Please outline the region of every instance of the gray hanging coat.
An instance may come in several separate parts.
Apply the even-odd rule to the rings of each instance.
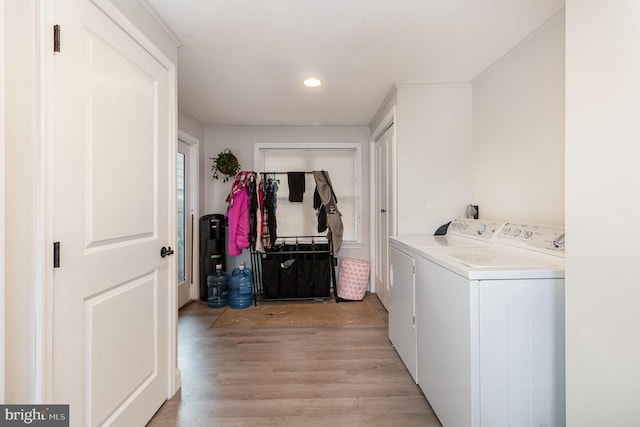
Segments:
[[[343,225],[340,212],[337,207],[337,203],[329,176],[328,172],[324,171],[313,171],[313,175],[316,183],[317,190],[320,196],[323,205],[324,205],[327,217],[327,224],[333,244],[333,249],[334,255],[338,253],[341,247],[343,234]]]

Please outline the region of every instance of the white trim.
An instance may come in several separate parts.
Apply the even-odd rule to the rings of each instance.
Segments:
[[[194,122],[195,124],[201,128],[206,128],[206,125],[201,122],[196,118],[186,111],[179,106],[178,109],[179,113],[183,114],[184,115]]]
[[[355,225],[356,223],[354,241],[343,241],[342,248],[360,248],[363,246],[362,235],[362,214],[363,210],[362,203],[362,144],[358,143],[336,142],[334,143],[254,143],[254,171],[262,171],[262,167],[260,164],[261,154],[261,150],[322,150],[326,149],[339,150],[355,150],[355,196],[354,205]]]
[[[376,203],[377,197],[375,183],[377,178],[375,173],[377,164],[376,155],[375,144],[382,135],[392,126],[396,125],[396,112],[397,108],[394,104],[387,112],[370,136],[370,189],[370,239],[371,244],[370,251],[371,263],[373,272],[377,267],[376,250],[379,238],[376,233]],[[387,171],[391,180],[391,186],[393,193],[392,208],[392,212],[389,212],[391,229],[388,230],[389,235],[395,235],[397,228],[395,223],[397,203],[397,194],[395,168],[396,150],[395,138],[396,132],[395,128],[392,135],[391,148],[391,158],[389,163],[392,165],[392,169]],[[375,273],[371,279],[371,289],[375,293]]]
[[[395,88],[466,88],[472,85],[469,83],[444,83],[440,84],[422,83],[403,83],[401,84],[397,84]]]
[[[161,17],[158,14],[154,9],[148,2],[147,0],[139,0],[139,1],[149,14],[156,22],[167,34],[172,40],[178,48],[184,45],[180,40]]]
[[[35,294],[35,396],[37,401],[44,402],[53,401],[53,321],[54,316],[53,267],[49,261],[53,259],[53,183],[51,122],[52,101],[51,86],[53,52],[49,47],[53,45],[53,34],[48,30],[53,28],[53,0],[37,0],[36,9],[36,94],[37,152],[36,167],[36,204],[35,215],[37,219],[35,238],[36,257]]]
[[[169,240],[176,248],[177,242],[177,179],[176,154],[178,150],[177,95],[177,74],[176,65],[163,55],[167,62],[169,98],[168,104],[170,113],[169,118],[169,161],[167,166],[169,171],[170,188],[169,192],[168,215]],[[177,325],[178,319],[177,296],[177,286],[168,286],[168,341],[168,382],[167,399],[171,398],[181,387],[181,378],[177,350],[178,346]],[[169,266],[169,277],[177,281],[177,262],[171,262]],[[144,40],[135,39],[144,46],[150,43],[156,51],[157,49],[145,36]]]
[[[180,389],[181,387],[181,371],[179,367],[176,367],[175,371],[173,376],[175,384],[177,385],[177,387],[176,391]]]
[[[199,148],[200,140],[179,129],[178,132],[178,140],[183,142],[189,146],[189,184],[190,188],[189,199],[190,214],[194,215],[192,230],[193,237],[192,242],[192,257],[191,261],[193,272],[191,276],[190,291],[190,299],[195,300],[199,300],[199,288],[200,282],[199,267],[199,220],[198,216],[199,208],[199,194],[200,190],[199,185]]]
[[[375,129],[371,134],[371,141],[374,142],[378,140],[382,135],[391,125],[395,123],[396,115],[396,106],[394,105],[388,111]]]
[[[376,159],[375,142],[372,137],[369,142],[369,187],[370,191],[369,204],[369,233],[370,249],[371,271],[369,288],[371,292],[376,293],[376,276],[375,272],[377,271],[376,246],[377,239],[376,234],[376,190]]]
[[[391,187],[393,190],[392,204],[393,210],[390,216],[391,229],[389,231],[389,236],[397,236],[398,224],[398,189],[397,154],[397,123],[394,109],[394,130],[392,134],[391,149],[391,161],[392,169],[390,173],[391,179]]]
[[[5,272],[4,265],[5,261],[4,250],[5,234],[4,236],[5,220],[4,214],[5,196],[5,179],[4,181],[5,167],[5,74],[4,51],[4,35],[6,26],[4,24],[4,0],[0,1],[0,21],[2,30],[0,30],[0,131],[0,163],[0,177],[0,337],[3,337],[0,341],[0,403],[5,403],[5,346],[4,342],[5,332],[5,299],[4,282]]]
[[[146,35],[125,15],[114,5],[108,0],[89,0],[93,3],[108,16],[121,28],[146,50],[166,68],[168,69],[175,68],[175,65]],[[177,105],[174,110],[177,112]]]
[[[190,146],[198,145],[199,144],[199,140],[198,139],[183,131],[179,129],[178,130],[178,139]]]

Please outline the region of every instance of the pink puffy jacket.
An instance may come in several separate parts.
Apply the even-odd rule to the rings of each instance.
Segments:
[[[249,240],[250,226],[249,212],[250,208],[250,201],[247,187],[244,187],[233,195],[232,203],[227,212],[229,233],[228,246],[228,255],[233,256],[241,255],[243,249],[249,248],[250,244]]]

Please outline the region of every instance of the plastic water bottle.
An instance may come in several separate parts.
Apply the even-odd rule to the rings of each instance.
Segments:
[[[207,276],[207,282],[208,292],[207,305],[212,308],[215,308],[227,306],[229,302],[229,284],[228,275],[222,271],[222,265],[217,263],[215,274]]]
[[[253,299],[253,278],[251,270],[245,267],[244,261],[242,262],[239,267],[233,270],[230,283],[229,306],[236,309],[242,309],[251,306]]]

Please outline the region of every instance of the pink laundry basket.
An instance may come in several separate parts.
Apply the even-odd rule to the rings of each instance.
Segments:
[[[369,282],[370,270],[370,262],[365,260],[343,257],[340,261],[337,289],[337,296],[342,299],[349,300],[361,300],[365,297]]]

